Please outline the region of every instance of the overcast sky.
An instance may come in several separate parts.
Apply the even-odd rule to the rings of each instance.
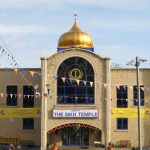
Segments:
[[[81,0],[0,0],[0,35],[3,39],[9,49],[20,67],[40,67],[40,58],[45,56],[49,56],[57,52],[57,45],[58,39],[61,34],[69,30],[72,26],[74,22],[74,13],[78,14],[77,20],[78,24],[82,31],[89,33],[93,37],[94,43],[95,53],[96,53],[103,57],[110,57],[114,63],[122,64],[120,65],[126,68],[126,63],[137,56],[148,59],[147,63],[141,65],[141,67],[150,67],[149,63],[150,57],[150,0]],[[0,59],[0,65],[5,67],[7,62]],[[2,41],[0,39],[0,44],[3,45]]]

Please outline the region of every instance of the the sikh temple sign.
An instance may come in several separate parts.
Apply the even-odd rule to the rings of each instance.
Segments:
[[[97,118],[99,115],[98,110],[58,110],[54,109],[53,112],[53,117],[56,118]]]

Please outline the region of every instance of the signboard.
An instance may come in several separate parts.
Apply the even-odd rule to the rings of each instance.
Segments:
[[[99,110],[55,110],[54,108],[53,113],[53,117],[56,118],[97,118],[99,116],[98,111]]]
[[[112,111],[112,118],[137,118],[138,116],[138,112],[137,108],[113,108]],[[141,108],[141,118],[150,118],[150,108]]]
[[[34,117],[32,118],[36,118],[40,117],[40,109],[38,108],[0,108],[0,118],[30,118]]]

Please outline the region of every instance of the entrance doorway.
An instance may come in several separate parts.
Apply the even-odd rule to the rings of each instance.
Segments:
[[[62,129],[62,144],[66,146],[88,146],[89,144],[89,128],[79,127],[80,128],[74,127],[66,127]]]

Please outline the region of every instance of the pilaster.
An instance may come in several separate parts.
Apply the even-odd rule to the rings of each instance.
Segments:
[[[106,95],[105,104],[105,145],[106,147],[111,140],[111,66],[110,61],[111,63],[110,59],[107,59],[105,64],[106,68],[106,86],[107,84],[105,91],[106,89],[106,93],[105,97]]]
[[[44,94],[47,93],[46,85],[47,83],[47,62],[46,58],[41,58],[41,65],[42,79],[41,88],[42,86],[41,92],[42,90],[41,96],[42,94],[41,110],[41,150],[46,150],[47,144],[47,120],[46,122],[47,118],[47,96]]]

